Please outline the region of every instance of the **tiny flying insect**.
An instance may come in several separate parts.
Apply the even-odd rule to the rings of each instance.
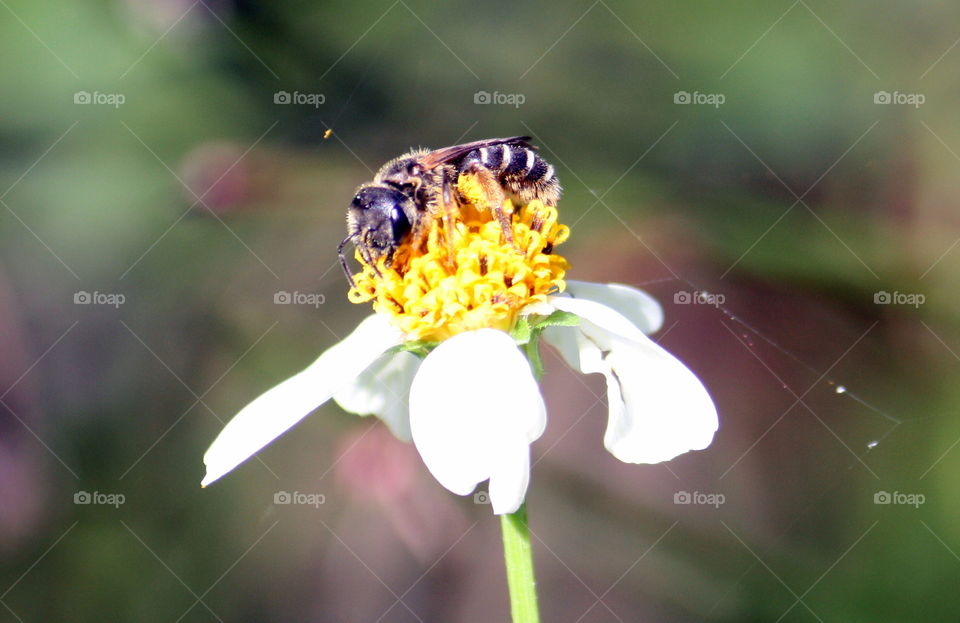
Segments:
[[[522,205],[536,199],[553,206],[559,202],[561,191],[554,167],[543,160],[529,142],[530,137],[518,136],[477,141],[434,150],[416,149],[387,162],[377,173],[372,181],[358,187],[347,213],[347,235],[337,248],[340,263],[351,286],[355,285],[343,251],[348,242],[353,242],[365,263],[376,269],[380,257],[386,257],[385,265],[389,267],[397,250],[409,237],[415,247],[421,244],[433,218],[452,213],[461,200],[456,184],[460,174],[474,174],[479,182],[492,212],[499,223],[506,241],[513,244],[510,216],[503,211],[503,201],[509,197]],[[447,219],[447,225],[452,229],[452,219]]]

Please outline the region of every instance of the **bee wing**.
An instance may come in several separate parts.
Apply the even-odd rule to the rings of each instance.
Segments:
[[[454,161],[477,149],[504,144],[517,144],[532,149],[536,149],[527,142],[532,138],[528,136],[518,136],[506,138],[488,139],[442,148],[432,151],[419,158],[419,163],[427,169],[431,169],[443,164]]]

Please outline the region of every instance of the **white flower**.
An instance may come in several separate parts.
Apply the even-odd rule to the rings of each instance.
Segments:
[[[404,338],[383,316],[373,315],[364,320],[348,337],[322,354],[312,365],[254,400],[230,421],[204,456],[207,471],[204,486],[222,477],[332,397],[346,410],[363,415],[376,414],[402,439],[412,439],[429,470],[444,487],[461,496],[471,493],[478,483],[489,480],[489,495],[495,514],[514,513],[524,500],[529,480],[529,445],[541,436],[546,424],[546,408],[528,361],[509,335],[493,328],[468,331],[445,340],[421,361],[409,352],[391,352]],[[657,463],[709,445],[718,427],[717,411],[705,388],[693,373],[645,334],[659,330],[664,318],[659,304],[645,293],[623,285],[567,281],[567,294],[548,297],[547,301],[524,311],[545,316],[558,309],[580,317],[578,326],[552,326],[543,331],[543,338],[557,349],[570,366],[584,373],[602,373],[607,380],[609,416],[604,442],[607,449],[622,462]]]

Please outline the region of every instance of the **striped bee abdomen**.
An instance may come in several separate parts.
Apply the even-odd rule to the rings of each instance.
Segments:
[[[552,167],[545,162],[542,158],[536,157],[534,164],[526,174],[526,179],[530,181],[536,181],[545,179],[548,174],[553,175]]]
[[[479,148],[467,154],[461,162],[459,168],[460,172],[480,166],[496,174],[498,180],[507,192],[524,204],[536,198],[553,206],[559,201],[561,189],[555,175],[555,169],[542,158],[531,148],[523,144],[500,144]]]
[[[511,157],[510,161],[503,173],[507,175],[526,176],[527,172],[533,168],[534,162],[537,158],[535,152],[529,148],[517,147],[510,147]]]
[[[503,169],[504,155],[504,145],[496,145],[489,147],[483,147],[468,154],[464,159],[464,165],[471,161],[478,162],[485,167],[494,171],[500,171]]]

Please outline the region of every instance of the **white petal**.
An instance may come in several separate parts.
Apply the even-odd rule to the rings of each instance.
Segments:
[[[577,346],[576,356],[577,368],[584,373],[599,373],[605,376],[607,384],[607,399],[609,411],[608,422],[621,419],[626,407],[624,403],[619,381],[606,358],[606,354],[589,338],[583,332],[578,330],[575,339]]]
[[[664,320],[663,310],[659,303],[647,293],[640,290],[626,285],[614,283],[604,284],[572,280],[566,280],[566,292],[574,298],[589,299],[603,304],[611,308],[627,318],[642,331],[647,334],[655,333],[662,327]]]
[[[494,514],[509,514],[517,511],[524,501],[530,478],[530,459],[529,444],[532,440],[519,443],[514,447],[504,447],[500,454],[500,459],[493,465],[489,479],[488,492]]]
[[[624,410],[616,409],[612,406],[604,441],[608,450],[622,461],[634,463],[655,463],[669,460],[687,451],[703,449],[709,446],[718,427],[717,412],[712,400],[700,380],[682,363],[650,339],[646,337],[643,342],[617,341],[605,359],[612,371],[613,379],[608,374],[608,382],[617,384],[622,395]]]
[[[529,445],[541,435],[546,423],[545,405],[527,360],[506,333],[491,329],[482,329],[456,335],[439,345],[422,363],[411,388],[410,397],[410,416],[413,439],[428,469],[443,486],[458,495],[468,495],[482,481],[490,479],[489,491],[494,513],[501,514],[515,512],[524,499],[529,479]]]
[[[543,339],[557,350],[570,368],[583,371],[580,361],[581,339],[582,334],[577,326],[554,326],[545,328],[542,334]]]
[[[220,478],[286,431],[327,400],[365,369],[385,351],[401,341],[403,335],[382,316],[374,315],[367,318],[347,337],[326,351],[309,367],[266,392],[242,409],[223,429],[203,457],[208,471],[201,484],[205,486]]]
[[[586,373],[603,373],[608,385],[609,421],[604,441],[608,450],[621,460],[633,463],[654,463],[669,460],[682,453],[708,447],[718,427],[717,413],[711,398],[698,378],[683,364],[641,332],[625,317],[602,304],[584,299],[552,297],[550,303],[581,317],[578,327],[550,327],[543,333],[546,340],[558,349],[569,365]]]
[[[361,415],[375,415],[385,422],[395,436],[404,441],[411,441],[408,400],[410,387],[421,361],[418,357],[408,352],[387,353],[380,357],[349,384],[334,395],[334,400],[346,411]]]

